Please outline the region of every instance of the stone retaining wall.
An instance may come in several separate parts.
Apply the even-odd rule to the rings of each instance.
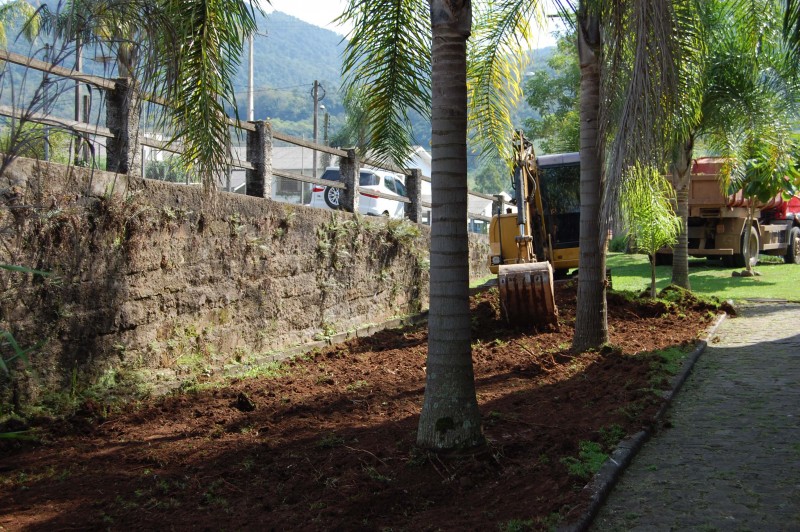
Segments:
[[[0,270],[0,328],[10,330],[24,347],[46,340],[46,344],[30,356],[35,370],[29,376],[0,384],[5,399],[18,402],[47,399],[47,394],[85,395],[95,387],[122,393],[161,391],[183,381],[194,382],[228,370],[282,357],[288,348],[420,311],[427,306],[429,229],[409,222],[357,216],[225,193],[208,196],[198,187],[184,186],[19,159],[0,179],[0,263],[28,266],[52,273],[49,277]],[[472,235],[471,256],[474,277],[486,276],[486,236]]]

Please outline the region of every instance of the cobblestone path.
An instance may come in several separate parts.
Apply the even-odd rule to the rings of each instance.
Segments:
[[[675,398],[665,419],[667,428],[662,429],[646,444],[625,472],[591,527],[592,531],[653,531],[657,530],[728,531],[800,531],[800,305],[781,303],[754,303],[741,308],[740,317],[725,320],[711,340],[684,386]]]

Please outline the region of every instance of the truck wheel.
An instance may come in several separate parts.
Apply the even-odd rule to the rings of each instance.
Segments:
[[[800,227],[793,227],[790,232],[786,254],[783,258],[787,264],[800,264]]]
[[[743,250],[744,250],[744,233],[742,236],[741,246],[742,252],[733,256],[734,266],[737,267],[746,267],[748,260],[751,267],[756,265],[758,261],[759,250],[760,246],[760,241],[758,232],[755,227],[751,226],[749,234],[750,238],[748,252],[749,257],[745,257]]]

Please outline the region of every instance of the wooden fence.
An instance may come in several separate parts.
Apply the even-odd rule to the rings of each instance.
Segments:
[[[430,182],[430,178],[417,169],[401,169],[367,158],[359,160],[355,151],[338,149],[274,131],[267,121],[240,121],[228,118],[230,126],[246,132],[246,159],[231,157],[227,163],[232,167],[246,170],[245,191],[247,195],[268,198],[272,196],[272,176],[317,185],[340,189],[340,207],[352,212],[358,212],[359,190],[359,170],[363,164],[404,175],[408,197],[400,197],[370,190],[369,195],[404,202],[406,218],[421,224],[423,209],[430,209],[431,203],[422,200],[422,182]],[[29,121],[67,130],[87,138],[91,136],[106,138],[107,161],[105,170],[143,177],[142,146],[175,153],[181,153],[181,146],[140,133],[140,101],[166,105],[164,100],[156,96],[144,94],[132,89],[128,79],[112,79],[88,74],[1,49],[0,60],[93,86],[105,92],[106,112],[105,126],[24,111],[14,107],[0,106],[0,115]],[[276,140],[311,150],[327,154],[338,157],[342,182],[331,181],[273,168],[273,144]],[[482,212],[469,212],[469,225],[474,228],[475,222],[484,223],[491,220]],[[497,203],[497,197],[470,191],[469,196]]]

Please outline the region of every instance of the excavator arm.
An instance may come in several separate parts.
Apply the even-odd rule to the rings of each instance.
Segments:
[[[498,272],[498,282],[502,312],[507,321],[516,325],[536,327],[544,325],[557,326],[557,310],[554,299],[553,274],[552,265],[540,254],[549,248],[543,224],[541,196],[539,190],[533,146],[520,131],[514,138],[515,161],[513,175],[517,216],[499,213],[493,217],[490,227],[490,244],[492,251],[491,265]],[[536,249],[542,250],[537,258]]]

